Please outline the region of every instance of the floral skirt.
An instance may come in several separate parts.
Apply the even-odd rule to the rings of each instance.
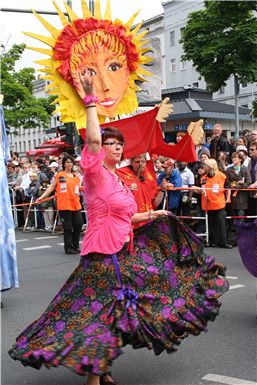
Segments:
[[[59,292],[39,319],[35,321],[22,332],[9,352],[12,358],[20,360],[24,365],[29,365],[38,369],[44,364],[47,368],[63,365],[73,370],[81,376],[89,372],[100,375],[108,371],[114,361],[122,352],[122,347],[128,344],[135,348],[145,347],[153,350],[156,356],[165,350],[169,353],[175,351],[181,340],[190,334],[197,335],[206,329],[208,320],[214,320],[218,313],[220,305],[218,298],[228,290],[228,283],[224,276],[226,268],[216,263],[214,257],[205,255],[202,242],[189,228],[172,215],[146,224],[135,232],[133,252],[129,252],[126,246],[114,256],[94,253],[81,257],[81,261]]]

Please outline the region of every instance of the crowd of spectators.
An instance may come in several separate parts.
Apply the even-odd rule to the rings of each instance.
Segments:
[[[157,155],[153,158],[156,177],[154,184],[166,193],[161,202],[160,195],[157,204],[153,204],[153,208],[164,206],[175,214],[181,216],[204,216],[204,210],[208,209],[208,215],[215,223],[210,223],[212,229],[210,233],[210,240],[213,245],[219,244],[226,245],[235,242],[233,235],[233,221],[226,220],[226,216],[257,216],[257,189],[257,166],[257,130],[247,131],[241,134],[235,142],[233,138],[228,140],[223,133],[221,125],[217,123],[213,130],[212,136],[205,139],[196,147],[197,161],[193,163],[180,162]],[[20,157],[14,152],[11,160],[6,166],[11,199],[13,204],[31,203],[36,201],[53,182],[55,174],[62,171],[62,157],[68,154],[63,153],[58,156],[43,156],[33,160],[26,157]],[[26,221],[26,230],[37,230],[52,231],[54,223],[56,208],[55,200],[51,199],[35,205],[18,206],[16,227],[23,228]],[[205,225],[203,221],[188,221],[197,233],[205,233]],[[213,193],[207,194],[207,208],[204,203],[201,190],[189,189],[195,186],[201,189],[206,187],[206,182]],[[77,174],[82,183],[82,173],[79,163],[80,158],[76,157],[74,161],[73,172]],[[226,226],[227,236],[219,242],[220,235],[214,234],[215,228],[224,230]],[[132,160],[131,171],[146,161],[145,157],[141,163],[141,159]],[[83,214],[84,230],[86,225],[86,212],[84,203],[81,196]],[[142,185],[150,182],[143,175],[139,181]],[[220,189],[225,199],[217,200],[217,193]],[[176,138],[176,142],[182,139],[184,132],[179,132]],[[130,182],[132,191],[138,195],[134,183]],[[173,190],[177,187],[185,188],[185,190]],[[225,195],[222,187],[226,189]],[[30,206],[30,213],[27,212]],[[148,186],[146,191],[150,191]]]
[[[44,193],[54,181],[54,178],[57,173],[62,171],[62,161],[63,157],[69,155],[63,152],[58,156],[46,156],[38,157],[37,160],[32,160],[27,157],[20,157],[15,151],[12,155],[12,160],[7,164],[6,168],[11,201],[13,205],[17,205],[16,210],[17,215],[16,220],[16,227],[28,230],[35,230],[52,231],[54,223],[56,208],[56,203],[55,199],[46,199],[39,203],[34,204]],[[77,175],[82,182],[82,173],[79,164],[80,157],[76,157],[74,160],[73,172]],[[86,224],[86,217],[84,213],[84,224]],[[52,195],[54,198],[54,191]],[[82,203],[82,194],[81,201]]]

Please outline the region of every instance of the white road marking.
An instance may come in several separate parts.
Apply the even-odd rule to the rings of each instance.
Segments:
[[[19,239],[21,240],[16,240],[16,244],[17,243],[28,241],[28,239]]]
[[[229,288],[229,290],[231,290],[241,288],[246,286],[244,285],[239,284],[235,285],[231,285]]]
[[[244,380],[237,378],[219,375],[213,374],[209,374],[202,378],[203,380],[216,382],[220,384],[233,385],[257,385],[257,383],[252,381]]]
[[[58,236],[45,236],[43,237],[35,237],[34,239],[38,240],[49,239],[58,238]]]
[[[227,279],[233,280],[237,280],[238,278],[239,277],[231,276],[226,276]]]
[[[28,251],[32,250],[36,250],[48,248],[50,248],[53,246],[46,245],[42,245],[40,246],[32,247],[24,248],[22,249]]]

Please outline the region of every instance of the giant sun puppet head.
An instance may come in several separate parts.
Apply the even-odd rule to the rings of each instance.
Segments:
[[[94,87],[99,100],[97,104],[97,111],[100,122],[104,122],[107,118],[113,119],[119,115],[132,113],[136,111],[138,107],[136,92],[141,89],[135,84],[137,80],[144,81],[143,75],[151,75],[142,66],[153,60],[145,55],[149,49],[144,47],[147,41],[144,37],[147,31],[140,32],[142,22],[134,28],[132,26],[139,12],[137,12],[125,23],[117,19],[112,21],[111,15],[110,0],[107,0],[105,13],[102,19],[100,8],[100,0],[95,0],[95,11],[93,17],[85,0],[81,0],[83,18],[79,18],[69,6],[64,2],[69,20],[54,1],[53,2],[63,26],[62,30],[57,30],[37,13],[33,12],[46,29],[50,32],[51,36],[44,36],[26,32],[25,34],[42,42],[51,47],[47,49],[27,47],[49,56],[47,60],[39,60],[35,62],[45,67],[39,71],[45,72],[44,78],[50,81],[46,92],[58,96],[55,101],[58,105],[56,112],[60,113],[62,122],[75,122],[78,129],[86,126],[86,118],[85,107],[82,102],[83,93],[79,79],[79,73],[86,71],[94,78]]]

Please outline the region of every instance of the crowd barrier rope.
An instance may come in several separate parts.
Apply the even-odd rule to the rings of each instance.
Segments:
[[[37,225],[37,211],[51,212],[50,211],[54,213],[54,217],[52,230],[52,234],[54,234],[58,223],[59,214],[57,209],[52,208],[50,209],[38,209],[36,205],[55,199],[56,195],[43,199],[38,202],[32,195],[30,202],[24,203],[20,203],[16,204],[16,198],[15,189],[9,188],[12,203],[12,207],[14,222],[15,227],[18,227],[18,212],[20,211],[25,212],[25,222],[23,227],[23,231],[26,231],[27,226],[29,217],[32,209],[34,212],[34,218],[35,228]],[[163,209],[165,209],[167,202],[168,196],[168,192],[173,191],[179,191],[188,192],[192,190],[200,192],[204,197],[205,203],[206,203],[207,199],[207,195],[206,190],[212,190],[212,188],[208,188],[202,187],[195,186],[191,187],[174,187],[166,190],[163,205]],[[205,216],[187,216],[179,215],[178,218],[185,219],[205,221],[205,232],[197,234],[199,236],[205,238],[206,243],[210,242],[209,241],[208,210],[203,210]],[[241,189],[230,187],[232,188],[221,188],[222,191],[230,190],[237,191],[246,191],[249,193],[255,191],[257,196],[257,188],[239,188]],[[256,215],[252,215],[236,216],[227,216],[226,219],[256,219],[257,217]],[[81,212],[86,214],[85,207]],[[205,204],[205,208],[207,205]]]
[[[167,202],[168,196],[168,192],[171,191],[182,191],[186,192],[193,191],[197,191],[204,195],[205,205],[203,206],[207,207],[207,195],[206,190],[213,190],[213,188],[210,188],[194,186],[192,187],[176,187],[170,188],[165,191],[165,195],[163,205],[163,209],[165,209]],[[209,243],[209,237],[208,214],[208,210],[203,210],[204,214],[204,216],[186,216],[180,215],[177,217],[181,219],[194,220],[200,220],[205,221],[205,227],[206,231],[203,233],[195,233],[199,236],[205,238],[206,243]],[[237,189],[239,188],[230,187],[232,188],[223,188],[220,190],[224,191],[228,190],[232,191],[246,191],[249,193],[255,191],[256,191],[256,196],[257,194],[257,188],[243,188]],[[226,219],[256,219],[257,217],[256,215],[252,215],[236,216],[232,215],[234,216],[226,216]],[[257,196],[256,197],[256,203],[257,201]]]

